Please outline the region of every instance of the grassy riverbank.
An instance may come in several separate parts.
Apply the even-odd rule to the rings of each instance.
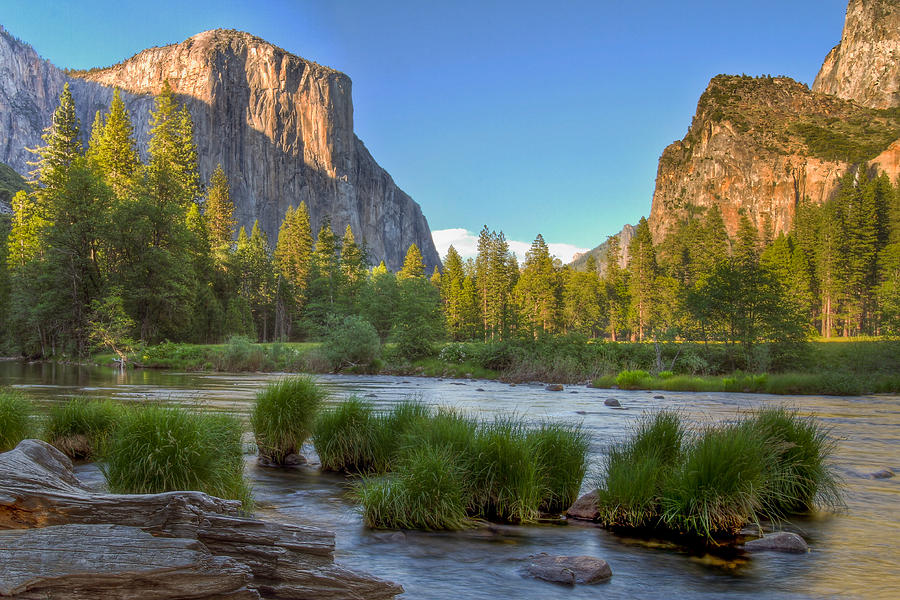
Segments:
[[[489,379],[515,382],[592,383],[597,387],[678,391],[709,391],[793,394],[858,395],[872,393],[900,393],[900,341],[886,340],[845,341],[818,341],[788,346],[761,344],[749,349],[725,344],[604,342],[569,336],[536,341],[472,342],[439,344],[430,355],[412,360],[403,357],[393,344],[384,344],[370,362],[343,368],[342,372]],[[239,337],[225,344],[203,345],[166,343],[141,349],[128,357],[133,367],[161,368],[185,371],[335,372],[322,343],[253,343]],[[99,364],[113,363],[114,355],[100,354],[92,359]]]

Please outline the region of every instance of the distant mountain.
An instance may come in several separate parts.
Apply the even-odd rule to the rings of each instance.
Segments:
[[[604,274],[607,263],[607,257],[609,241],[607,240],[602,243],[588,252],[576,254],[573,259],[571,266],[577,270],[584,270],[588,257],[593,255],[597,262],[598,268]],[[628,247],[634,235],[635,227],[627,223],[620,232],[614,236],[618,238],[620,247],[619,264],[623,268],[627,265],[628,255]]]
[[[24,174],[31,156],[24,148],[39,145],[41,132],[47,126],[64,82],[70,83],[86,137],[97,110],[107,109],[114,86],[122,89],[135,126],[139,146],[145,154],[148,140],[148,116],[154,97],[167,79],[194,119],[201,176],[206,180],[219,162],[230,179],[239,224],[249,227],[257,218],[273,244],[287,207],[306,201],[315,230],[329,217],[338,236],[349,223],[359,241],[366,240],[371,258],[398,270],[410,244],[417,243],[429,268],[440,263],[426,220],[419,206],[395,184],[390,175],[378,165],[354,132],[350,78],[339,71],[305,60],[249,34],[225,29],[203,32],[177,44],[145,50],[112,67],[67,73],[41,58],[27,45],[0,29],[0,160]]]

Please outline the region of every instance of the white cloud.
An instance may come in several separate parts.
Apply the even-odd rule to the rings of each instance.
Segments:
[[[436,247],[443,260],[449,247],[453,245],[463,258],[474,258],[477,254],[477,234],[462,228],[452,228],[432,231],[432,237]],[[588,248],[581,248],[571,244],[563,243],[547,243],[551,254],[559,259],[565,264],[572,261],[574,254],[588,251]],[[511,251],[515,253],[520,264],[524,262],[526,252],[531,248],[531,242],[526,242],[514,240],[507,240]]]

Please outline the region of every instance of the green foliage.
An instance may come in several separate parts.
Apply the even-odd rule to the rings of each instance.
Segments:
[[[327,393],[309,376],[283,378],[267,385],[265,389],[257,394],[250,420],[260,455],[275,464],[282,464],[288,455],[298,453],[301,447],[313,431],[320,407]]]
[[[313,442],[324,470],[351,473],[366,473],[375,470],[377,465],[385,461],[378,453],[378,430],[381,425],[370,404],[356,397],[352,396],[331,409],[322,412],[315,424]]]
[[[126,406],[109,400],[96,400],[74,399],[61,404],[54,405],[50,408],[44,434],[48,441],[72,459],[93,459],[102,454],[108,437],[126,416]]]
[[[249,500],[249,489],[243,481],[242,471],[243,465],[240,449],[240,424],[236,419],[222,415],[207,415],[176,407],[147,406],[127,413],[119,426],[112,431],[104,457],[103,471],[110,490],[115,493],[157,493],[182,490],[198,490],[217,496],[244,501]]]
[[[340,319],[336,318],[332,320],[325,337],[322,349],[325,356],[331,364],[334,371],[339,371],[346,368],[363,367],[370,365],[377,358],[381,346],[380,339],[376,330],[369,322],[360,316],[349,315]]]
[[[616,384],[623,389],[639,389],[650,378],[650,374],[646,371],[642,370],[624,370],[616,378]]]
[[[544,478],[544,491],[539,508],[541,512],[559,514],[569,508],[576,500],[587,469],[588,436],[580,426],[569,426],[545,421],[538,429],[529,431],[528,436],[538,467]]]
[[[33,409],[32,405],[21,393],[8,389],[0,388],[0,452],[5,452],[11,450],[21,441],[29,437],[32,432],[32,424],[31,420]]]
[[[708,539],[734,535],[745,526],[763,519],[778,520],[790,514],[808,512],[819,506],[836,507],[841,505],[841,489],[827,462],[833,452],[833,443],[828,437],[828,431],[812,419],[802,419],[793,411],[775,407],[752,413],[735,423],[706,427],[688,437],[676,413],[666,412],[641,420],[632,438],[613,447],[607,457],[605,473],[598,488],[598,506],[601,524],[608,527],[631,529],[654,529]]]

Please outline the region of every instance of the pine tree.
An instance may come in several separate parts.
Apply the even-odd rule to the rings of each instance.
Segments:
[[[463,288],[465,280],[465,268],[461,257],[455,248],[451,245],[448,250],[443,262],[444,266],[444,272],[441,279],[441,296],[444,307],[445,321],[446,328],[452,339],[457,340],[464,339],[465,323],[463,312]]]
[[[630,312],[634,333],[639,341],[643,341],[644,337],[653,329],[656,298],[656,291],[655,287],[658,271],[655,252],[647,220],[642,217],[635,231],[634,237],[629,247],[629,266],[630,280],[629,293],[631,300],[631,307]]]
[[[221,165],[218,164],[211,177],[207,191],[207,195],[203,214],[209,234],[210,246],[216,251],[222,251],[231,247],[234,239],[236,223],[234,216],[234,205],[230,198],[230,189],[228,179]]]
[[[559,277],[555,270],[549,249],[542,236],[538,234],[526,256],[524,267],[516,285],[515,294],[523,322],[534,337],[555,331],[559,317],[559,307],[561,291]]]
[[[312,268],[314,246],[309,217],[305,203],[301,202],[298,208],[289,207],[280,228],[274,256],[275,267],[290,285],[298,306],[302,306],[305,298]]]
[[[627,326],[627,319],[630,303],[628,278],[628,273],[620,267],[620,245],[618,236],[610,236],[607,240],[607,246],[606,265],[604,281],[604,289],[607,306],[608,322],[608,331],[612,340],[617,341]]]
[[[404,264],[398,274],[398,279],[417,278],[425,278],[425,269],[422,256],[416,244],[411,244],[408,249],[407,253],[405,257]]]
[[[125,195],[133,184],[134,179],[141,165],[134,136],[134,131],[129,114],[121,97],[120,90],[116,88],[107,114],[103,118],[98,111],[94,124],[88,156],[98,167],[108,185],[119,195]]]

